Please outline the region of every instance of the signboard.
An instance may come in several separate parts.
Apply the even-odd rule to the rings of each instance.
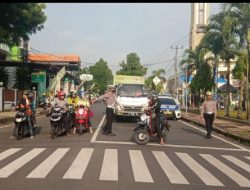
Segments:
[[[21,48],[20,48],[17,46],[13,46],[11,49],[11,60],[14,61],[21,61]]]
[[[83,75],[79,75],[81,76],[79,77],[81,81],[89,81],[93,80],[93,75],[89,74],[81,74]]]
[[[155,76],[155,78],[153,80],[154,84],[157,86],[161,81],[162,80],[158,78],[160,77]]]
[[[39,72],[33,72],[31,75],[31,79],[32,83],[37,83],[37,95],[40,99],[41,98],[43,94],[46,90],[46,72],[41,71]]]
[[[114,75],[114,81],[113,83],[114,85],[119,84],[144,84],[144,77],[140,76],[136,76],[120,75]]]

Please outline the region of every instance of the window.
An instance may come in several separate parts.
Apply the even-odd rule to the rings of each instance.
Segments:
[[[200,25],[204,25],[205,24],[204,21],[204,7],[205,9],[204,3],[199,3],[198,12],[198,24]]]

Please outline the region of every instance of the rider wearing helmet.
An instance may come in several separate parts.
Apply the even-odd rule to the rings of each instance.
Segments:
[[[24,90],[23,95],[19,102],[18,101],[18,106],[17,104],[16,109],[20,109],[19,110],[24,112],[27,114],[28,122],[28,126],[31,140],[32,139],[34,138],[33,133],[33,129],[31,123],[31,118],[32,112],[30,106],[30,102],[28,96],[29,98],[29,92],[28,90]],[[13,132],[13,135],[10,137],[8,138],[13,139],[15,138],[14,134],[15,136],[15,130],[17,129],[15,125]]]
[[[66,96],[64,92],[63,91],[59,91],[57,94],[57,96],[58,98],[56,99],[51,103],[51,107],[49,112],[51,112],[51,109],[57,105],[59,107],[64,109],[64,112],[62,117],[63,123],[68,137],[69,135],[70,137],[69,131],[70,131],[68,123],[68,119],[67,106],[67,102],[65,100],[65,96]]]
[[[160,103],[158,97],[159,96],[155,93],[152,93],[150,97],[150,102],[148,103],[152,104],[148,106],[150,106],[153,111],[154,109],[155,116],[154,121],[155,119],[155,124],[156,130],[160,138],[160,144],[164,144],[164,142],[161,131],[163,130],[161,130],[160,119]]]
[[[72,92],[71,90],[70,96],[67,100],[68,104],[72,104],[76,109],[78,103],[79,97],[78,98],[77,93],[74,89]]]

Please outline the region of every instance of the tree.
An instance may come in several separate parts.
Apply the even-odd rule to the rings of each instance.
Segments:
[[[107,85],[110,84],[111,84],[113,77],[111,69],[108,66],[106,61],[105,61],[101,58],[94,66],[90,66],[89,69],[90,74],[94,75],[93,76],[93,83],[95,83],[95,85],[93,91],[99,92],[100,93],[104,93],[107,89]]]
[[[242,106],[243,94],[246,79],[246,75],[248,60],[247,52],[245,51],[241,51],[237,57],[238,57],[237,62],[236,60],[236,65],[233,70],[233,74],[234,78],[238,79],[240,82],[240,95],[238,107],[237,118],[239,118],[240,111],[242,110]]]
[[[166,80],[165,76],[164,78],[165,72],[165,70],[163,69],[159,69],[155,71],[152,71],[152,75],[147,78],[145,82],[146,87],[150,90],[155,91],[158,93],[163,92],[163,88],[164,90],[163,85],[165,84]],[[154,84],[153,80],[156,76],[160,78],[161,80],[161,82],[157,85]]]
[[[0,82],[3,82],[3,86],[6,87],[8,86],[9,82],[10,73],[9,72],[6,67],[0,67]]]
[[[128,62],[122,61],[120,64],[120,66],[122,67],[118,72],[117,70],[116,74],[124,75],[141,76],[145,75],[147,70],[147,68],[143,67],[140,62],[140,59],[136,53],[131,53],[127,55],[126,60]]]
[[[15,78],[15,81],[14,88],[16,88],[20,90],[25,90],[30,89],[31,85],[31,71],[29,67],[27,66],[20,66],[22,67],[17,67],[14,74]]]
[[[230,95],[229,97],[230,91],[230,60],[234,58],[237,52],[237,45],[236,34],[236,30],[235,25],[236,27],[236,22],[234,18],[233,19],[233,14],[228,8],[228,6],[224,6],[222,11],[217,14],[212,16],[210,20],[210,22],[207,28],[208,31],[212,31],[215,32],[222,37],[222,43],[221,58],[226,61],[225,62],[227,66],[227,97],[226,112],[225,116],[229,117],[230,115],[229,108],[230,110]]]
[[[28,40],[30,35],[39,31],[43,28],[43,24],[46,20],[46,16],[43,10],[46,7],[44,3],[1,3],[0,6],[0,43],[3,43],[9,45],[19,45],[21,39],[26,40]]]

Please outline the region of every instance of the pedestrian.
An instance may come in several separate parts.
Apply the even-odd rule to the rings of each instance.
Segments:
[[[202,103],[201,112],[201,113],[200,117],[205,119],[207,134],[205,138],[211,138],[211,133],[214,119],[216,118],[217,114],[217,112],[216,101],[213,101],[212,98],[212,94],[209,90],[206,94],[207,95],[207,99]]]
[[[103,95],[98,98],[97,98],[92,102],[95,103],[97,101],[105,100],[106,102],[106,123],[104,127],[103,128],[102,134],[105,135],[112,136],[116,136],[116,134],[112,133],[112,123],[114,119],[114,108],[118,102],[117,102],[115,93],[116,91],[115,87],[113,86],[109,86],[109,90]]]

